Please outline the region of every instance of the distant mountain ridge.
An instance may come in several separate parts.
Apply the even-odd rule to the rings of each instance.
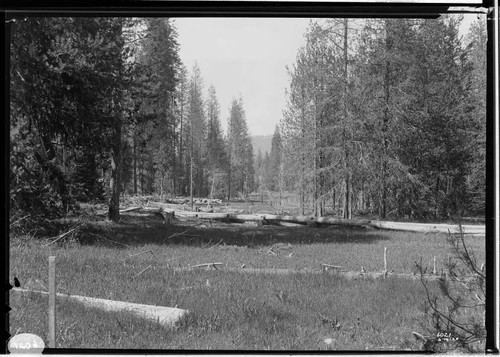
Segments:
[[[270,153],[272,144],[272,135],[255,135],[250,137],[253,148],[253,151],[256,158],[260,149],[263,156],[265,156],[266,152]]]

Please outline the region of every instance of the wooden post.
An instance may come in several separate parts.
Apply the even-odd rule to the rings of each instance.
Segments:
[[[56,319],[55,308],[56,291],[55,272],[55,256],[50,256],[49,259],[49,315],[48,313],[49,319],[48,323],[49,329],[49,348],[55,348],[56,335],[55,334]]]
[[[433,263],[433,274],[435,275],[437,274],[436,265],[436,256],[434,256]]]
[[[384,247],[384,271],[387,271],[387,247]]]

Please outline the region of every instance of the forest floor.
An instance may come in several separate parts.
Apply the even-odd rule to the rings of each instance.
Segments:
[[[190,313],[173,331],[126,313],[105,313],[66,301],[57,301],[57,347],[94,349],[111,348],[121,349],[256,350],[414,350],[420,348],[411,331],[423,332],[425,291],[419,280],[403,280],[398,278],[350,280],[331,274],[245,274],[226,268],[259,268],[321,271],[321,264],[337,265],[348,271],[382,271],[384,267],[384,248],[387,248],[387,268],[396,273],[415,273],[415,262],[420,262],[431,271],[436,256],[438,272],[451,254],[446,235],[338,227],[297,227],[259,226],[250,223],[238,224],[191,220],[176,220],[170,225],[163,224],[160,218],[130,212],[122,215],[120,222],[114,223],[94,214],[100,209],[95,207],[80,216],[54,221],[42,231],[46,239],[35,239],[29,234],[10,236],[10,276],[19,278],[22,288],[47,291],[47,262],[49,256],[57,256],[57,292],[146,304],[188,309]],[[47,341],[47,297],[13,292],[10,297],[10,334],[28,332],[37,334]],[[484,238],[470,236],[466,242],[480,263],[484,261]],[[222,263],[218,269],[185,269],[195,264]],[[59,240],[64,232],[71,232]]]

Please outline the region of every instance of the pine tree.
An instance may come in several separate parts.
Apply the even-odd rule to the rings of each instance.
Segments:
[[[192,168],[192,181],[191,186],[193,191],[191,195],[195,195],[199,197],[206,195],[206,183],[204,179],[204,156],[205,152],[206,124],[206,119],[204,110],[204,106],[202,94],[203,90],[203,83],[199,67],[195,64],[192,71],[189,86],[188,112],[187,116],[188,144],[187,142],[190,165]]]
[[[119,144],[118,135],[123,117],[121,97],[129,82],[127,67],[123,64],[127,50],[122,33],[125,22],[117,19],[109,18],[28,18],[13,25],[12,32],[11,90],[11,128],[21,128],[19,134],[33,138],[27,147],[13,147],[13,162],[16,167],[24,166],[24,170],[40,170],[53,196],[42,205],[59,202],[65,212],[71,206],[70,183],[72,173],[68,160],[88,150],[97,154],[111,152],[114,163],[119,165]],[[115,170],[112,181],[113,185],[110,217],[115,217],[119,176]],[[24,162],[17,161],[19,152],[31,150],[37,163],[28,168]]]
[[[473,153],[473,160],[470,165],[469,172],[467,176],[467,186],[470,193],[470,209],[472,214],[484,215],[485,204],[486,162],[486,59],[486,47],[487,37],[485,16],[480,16],[471,26],[468,34],[466,38],[466,43],[470,50],[470,55],[469,59],[473,66],[471,85],[471,101],[475,104],[471,114]]]
[[[411,46],[414,35],[412,28],[412,20],[401,20],[385,19],[367,21],[364,27],[359,48],[360,60],[357,66],[357,71],[360,75],[356,83],[358,103],[358,113],[363,121],[361,137],[371,155],[364,155],[364,175],[369,177],[368,190],[372,192],[378,215],[381,219],[385,219],[388,211],[397,210],[398,214],[402,213],[406,204],[402,200],[409,195],[405,189],[408,185],[405,168],[398,159],[397,150],[397,139],[401,125],[399,118],[410,98],[406,93],[406,86],[410,77],[409,64],[412,60]]]
[[[233,99],[230,111],[227,140],[227,150],[229,162],[228,169],[228,197],[231,198],[238,192],[246,196],[253,188],[253,181],[254,177],[253,166],[253,150],[248,131],[245,113],[243,105],[243,100],[240,98],[239,100]]]
[[[282,144],[280,132],[278,126],[276,125],[272,140],[270,155],[270,168],[269,176],[271,180],[269,188],[270,190],[277,191],[281,189],[280,174],[280,169],[282,162]]]
[[[207,118],[207,124],[206,157],[207,161],[206,163],[208,178],[208,182],[211,184],[210,195],[211,199],[214,193],[219,197],[224,197],[224,187],[223,183],[226,182],[225,173],[228,163],[220,120],[220,108],[216,94],[215,88],[211,85],[208,92],[207,109],[206,108]]]

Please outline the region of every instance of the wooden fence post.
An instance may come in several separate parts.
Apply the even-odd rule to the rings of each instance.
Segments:
[[[50,256],[49,259],[49,315],[48,313],[49,319],[48,323],[49,329],[49,348],[55,348],[56,335],[55,331],[56,321],[55,305],[56,295],[55,267],[55,256]]]
[[[387,247],[384,247],[384,271],[387,271]]]
[[[434,256],[433,265],[433,274],[435,275],[437,274],[436,265],[436,256]]]

